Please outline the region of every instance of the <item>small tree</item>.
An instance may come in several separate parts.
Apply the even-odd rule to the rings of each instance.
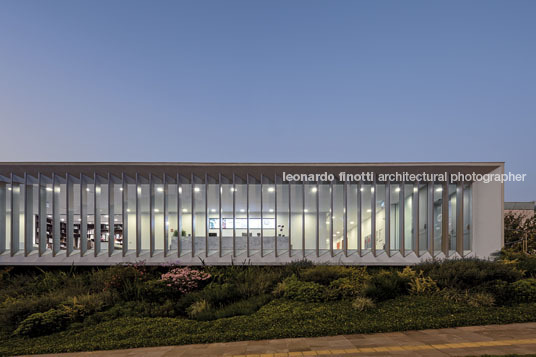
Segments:
[[[515,214],[511,213],[504,216],[504,226],[505,248],[521,252],[525,251],[524,246],[524,242],[526,239],[526,252],[530,254],[536,254],[536,216],[531,217],[527,217],[520,214]]]

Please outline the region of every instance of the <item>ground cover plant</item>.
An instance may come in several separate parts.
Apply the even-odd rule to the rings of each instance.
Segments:
[[[482,324],[536,321],[536,257],[504,251],[496,262],[473,259],[427,262],[412,267],[380,268],[316,265],[303,261],[281,266],[262,266],[238,265],[223,267],[146,266],[142,264],[107,267],[38,268],[34,267],[0,268],[0,355],[60,352],[258,339],[378,332]]]

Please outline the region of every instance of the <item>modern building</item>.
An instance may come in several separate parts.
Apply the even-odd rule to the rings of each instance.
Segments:
[[[505,216],[510,214],[522,216],[525,219],[534,217],[536,208],[536,202],[533,201],[529,202],[504,202],[504,212]]]
[[[281,264],[303,259],[319,263],[368,265],[405,265],[432,259],[471,257],[488,258],[503,247],[503,183],[476,181],[475,175],[500,174],[504,172],[504,163],[421,163],[311,164],[134,163],[0,163],[0,265],[103,265],[143,261],[147,264],[179,263],[184,264]]]

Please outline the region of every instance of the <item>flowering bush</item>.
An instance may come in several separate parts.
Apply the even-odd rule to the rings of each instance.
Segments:
[[[194,290],[198,287],[200,283],[210,278],[211,276],[210,274],[196,270],[193,270],[188,267],[182,268],[175,268],[171,270],[167,273],[161,275],[161,279],[167,282],[167,286],[173,286],[177,288],[181,293],[187,293]]]

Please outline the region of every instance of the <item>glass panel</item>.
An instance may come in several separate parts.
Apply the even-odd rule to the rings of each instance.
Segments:
[[[222,254],[232,253],[233,247],[233,186],[231,182],[224,178],[222,178],[224,182],[222,184],[221,194],[222,198],[222,220],[221,224],[222,232]]]
[[[101,184],[99,188],[97,185],[97,198],[99,202],[98,205],[100,217],[100,252],[108,251],[108,242],[110,238],[110,232],[108,223],[108,184]],[[146,249],[149,249],[148,245]],[[95,238],[98,239],[98,237]]]
[[[375,233],[376,241],[376,251],[380,252],[384,250],[386,242],[385,231],[385,208],[386,186],[383,184],[377,184],[376,187],[376,235]]]
[[[11,186],[5,182],[0,182],[0,252],[9,251],[9,246],[8,242],[10,237],[8,221],[10,218],[8,213],[10,213],[10,207],[8,210],[8,202],[11,190]]]
[[[177,205],[178,185],[174,183],[167,183],[167,212],[168,218],[166,224],[166,228],[168,232],[168,249],[169,255],[176,255],[178,247],[178,240],[180,235],[177,224],[178,224],[178,212]]]
[[[357,225],[358,211],[357,203],[358,185],[356,184],[347,184],[347,220],[348,254],[352,253],[357,251],[358,243],[357,238],[358,240],[358,223]]]
[[[250,239],[249,237],[250,254],[255,254],[259,252],[261,247],[260,241],[261,237],[261,231],[262,227],[261,222],[261,210],[260,206],[261,196],[261,187],[260,183],[256,182],[254,178],[250,177],[249,192],[249,223]]]
[[[235,232],[236,236],[235,241],[235,251],[237,255],[245,254],[246,250],[247,238],[247,228],[248,224],[247,217],[247,184],[237,177],[235,177],[235,213],[236,215],[233,223],[235,227]]]
[[[456,234],[457,228],[456,220],[457,204],[456,200],[457,188],[456,184],[449,184],[448,187],[449,191],[448,194],[449,198],[448,207],[448,217],[449,251],[449,255],[454,254],[456,250]]]
[[[413,184],[404,184],[404,191],[404,227],[405,249],[407,254],[414,249],[415,240],[416,236],[415,232],[413,228],[413,196],[415,188]]]
[[[268,254],[274,252],[274,244],[276,235],[275,218],[275,185],[267,180],[269,179],[265,179],[267,183],[263,183],[263,193],[262,191],[263,199],[263,244],[264,254]]]
[[[329,249],[330,241],[330,236],[331,212],[330,214],[331,207],[331,203],[330,184],[319,184],[318,190],[319,200],[319,245],[320,253],[324,252]]]
[[[137,215],[136,208],[136,184],[127,184],[126,206],[126,210],[128,217],[127,221],[128,223],[128,251],[136,251],[136,213]]]
[[[155,236],[154,247],[155,251],[164,251],[164,231],[165,227],[164,216],[164,185],[160,183],[154,185],[154,204],[153,208],[154,220],[154,228]]]
[[[93,184],[87,184],[86,187],[87,196],[85,202],[85,208],[87,224],[87,248],[86,246],[88,252],[94,248],[95,244],[94,234],[95,236],[94,217],[94,202],[95,188]],[[51,211],[51,203],[49,208],[49,202],[52,202],[52,197],[48,198],[48,192],[47,193],[47,212],[49,215],[47,219],[47,230],[48,228],[48,219],[50,219],[50,230],[51,228],[51,218],[52,220]],[[51,244],[51,239],[49,239],[49,240]],[[48,186],[46,190],[48,191]]]
[[[138,204],[140,212],[139,212],[141,228],[141,250],[146,251],[150,250],[150,208],[150,184],[142,183],[138,189],[140,195]]]
[[[13,200],[12,204],[13,208],[13,220],[11,229],[13,230],[13,239],[11,247],[15,253],[24,249],[24,234],[25,230],[24,223],[24,209],[25,205],[24,198],[24,193],[25,189],[24,184],[14,183],[12,187]]]
[[[428,251],[428,245],[427,232],[428,224],[427,220],[428,214],[428,191],[426,183],[418,183],[419,208],[419,254],[421,255]]]
[[[180,218],[180,223],[181,229],[180,236],[180,254],[183,255],[187,254],[191,254],[192,248],[192,191],[191,184],[185,178],[181,178],[181,182],[179,190],[180,200],[180,209],[181,213]]]
[[[345,243],[344,238],[344,219],[345,215],[344,208],[344,185],[339,183],[333,185],[333,225],[333,233],[334,237],[333,242],[333,249],[341,252],[344,248]]]
[[[469,253],[472,249],[472,186],[469,184],[464,185],[463,198],[463,221],[464,225],[463,234],[463,246],[464,254]]]
[[[291,194],[291,215],[292,219],[291,224],[291,237],[292,255],[301,254],[303,246],[303,184],[290,184]]]
[[[306,253],[316,251],[316,237],[317,221],[316,217],[317,205],[316,207],[317,191],[316,184],[305,184],[304,188],[305,190],[305,245]]]
[[[209,180],[207,196],[208,200],[207,204],[208,212],[207,212],[209,221],[208,244],[208,254],[218,253],[219,247],[219,223],[220,225],[219,216],[219,185],[214,179],[209,177]]]
[[[81,219],[80,212],[80,193],[81,187],[80,183],[73,183],[72,192],[73,196],[71,201],[72,205],[71,209],[73,216],[73,249],[76,251],[80,250],[81,245],[80,232]],[[36,221],[36,226],[38,223],[38,218]]]
[[[277,245],[278,255],[288,251],[289,243],[289,184],[278,183],[276,188],[277,192]]]
[[[371,233],[372,231],[371,227],[372,197],[371,193],[372,185],[368,184],[363,184],[361,188],[361,228],[362,232],[361,239],[362,254],[365,254],[371,251],[372,247]]]
[[[441,184],[435,184],[434,187],[433,216],[434,234],[434,254],[439,254],[442,250],[442,222],[442,194],[443,189]]]
[[[39,217],[38,208],[39,186],[36,182],[33,184],[28,184],[26,188],[27,190],[26,213],[29,219],[27,222],[27,229],[30,235],[30,241],[28,247],[30,251],[38,249],[38,240],[39,242],[37,226],[38,228],[38,215]]]
[[[196,181],[194,185],[194,208],[195,212],[194,217],[195,250],[194,254],[200,254],[206,252],[206,228],[205,201],[205,186],[201,179],[196,178]]]
[[[395,251],[399,250],[401,245],[400,228],[400,211],[401,207],[400,202],[400,185],[396,184],[391,184],[390,187],[390,245],[390,250]]]

